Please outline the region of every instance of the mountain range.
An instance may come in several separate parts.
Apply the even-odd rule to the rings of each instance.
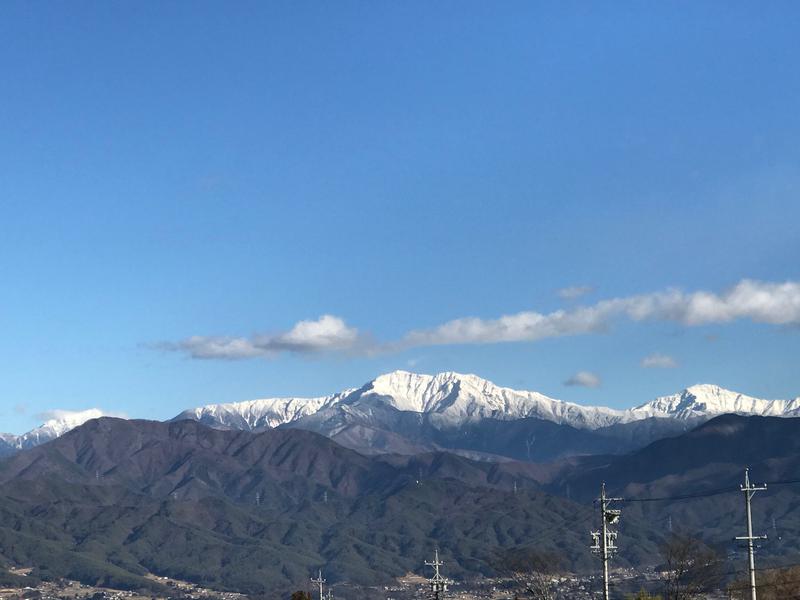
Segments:
[[[596,512],[590,503],[604,479],[610,494],[625,497],[615,566],[657,564],[659,544],[674,530],[699,535],[732,558],[732,573],[746,564],[730,540],[743,532],[744,508],[738,485],[748,463],[757,482],[769,481],[769,489],[757,495],[754,528],[770,536],[760,547],[760,565],[797,554],[800,519],[796,512],[800,466],[800,418],[722,415],[674,437],[665,438],[623,455],[585,456],[541,464],[508,460],[501,462],[476,461],[447,452],[406,455],[357,453],[313,432],[281,427],[258,432],[211,428],[192,420],[160,422],[108,418],[94,419],[47,444],[24,450],[0,461],[0,575],[5,564],[33,566],[32,578],[67,577],[89,583],[157,591],[148,574],[169,576],[220,589],[279,598],[307,582],[309,574],[323,568],[329,581],[378,586],[408,572],[425,573],[424,561],[438,545],[447,564],[447,575],[456,579],[502,574],[502,556],[534,550],[558,556],[567,568],[580,572],[597,568],[587,547]]]
[[[592,505],[600,481],[606,481],[610,493],[628,498],[617,565],[652,565],[673,522],[677,531],[702,531],[708,541],[735,558],[737,549],[727,541],[741,532],[741,499],[736,492],[745,464],[773,483],[800,479],[800,401],[761,400],[709,385],[697,385],[627,410],[584,406],[498,386],[477,376],[445,373],[433,376],[396,371],[354,388],[320,398],[275,398],[205,406],[183,412],[166,422],[101,418],[97,410],[47,420],[42,426],[22,436],[3,436],[6,458],[0,461],[0,577],[5,564],[34,566],[34,578],[67,577],[91,583],[162,592],[147,573],[176,577],[216,588],[265,595],[294,589],[321,567],[330,580],[377,586],[408,572],[424,573],[424,562],[434,545],[441,547],[451,577],[464,578],[501,574],[500,556],[534,549],[556,555],[570,570],[583,571],[593,568],[585,537],[594,520]],[[777,486],[766,493],[755,525],[773,532],[765,551],[772,557],[800,552],[793,533],[800,531],[795,488]]]
[[[274,429],[259,433],[213,429],[192,421],[165,423],[104,418],[86,423],[58,439],[0,461],[0,562],[36,566],[36,577],[63,577],[135,588],[150,586],[142,576],[149,572],[212,585],[217,588],[265,594],[304,584],[311,572],[323,567],[329,580],[373,585],[421,569],[436,539],[452,562],[450,576],[490,574],[496,549],[524,542],[533,531],[558,524],[563,528],[579,514],[585,519],[590,511],[574,503],[554,499],[538,489],[541,467],[523,462],[487,463],[440,452],[415,456],[363,456],[315,433],[292,429]],[[564,531],[568,538],[577,540],[580,533]]]
[[[544,461],[566,456],[628,452],[663,437],[677,434],[720,414],[734,414],[791,417],[800,415],[800,397],[792,400],[763,400],[711,385],[694,385],[676,394],[661,397],[627,410],[588,406],[554,399],[537,392],[521,391],[498,386],[477,376],[446,372],[434,376],[398,371],[382,375],[360,387],[316,398],[284,397],[209,405],[184,411],[171,420],[191,419],[215,428],[258,432],[274,428],[296,428],[317,432],[359,452],[413,454],[444,449],[484,461],[509,459]],[[0,434],[0,457],[51,440],[101,413],[94,409],[48,421],[22,436]]]
[[[800,397],[790,400],[762,400],[707,384],[692,386],[677,394],[661,397],[631,409],[623,410],[581,405],[551,398],[540,393],[504,388],[478,376],[447,372],[432,376],[401,371],[396,371],[378,377],[361,387],[318,398],[270,398],[245,402],[210,405],[185,411],[175,419],[190,418],[216,426],[255,430],[289,424],[322,411],[341,406],[364,406],[385,405],[400,411],[428,415],[432,423],[440,428],[455,427],[486,418],[505,420],[535,418],[581,429],[594,429],[651,418],[704,419],[728,413],[768,416],[800,416]]]

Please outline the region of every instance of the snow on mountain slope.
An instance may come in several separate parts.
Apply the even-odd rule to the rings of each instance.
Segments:
[[[184,411],[171,420],[192,419],[211,426],[250,431],[277,427],[282,424],[293,422],[300,418],[317,412],[324,407],[334,404],[353,390],[347,391],[329,396],[314,398],[271,398],[223,404],[214,404]]]
[[[435,421],[442,426],[457,426],[472,421],[488,418],[510,420],[533,417],[583,428],[597,428],[618,422],[624,418],[625,412],[601,407],[589,407],[550,398],[537,392],[520,391],[501,387],[477,376],[446,372],[433,376],[416,374],[404,371],[396,371],[377,378],[362,389],[361,399],[378,398],[399,410],[423,413],[435,416]]]
[[[291,423],[325,409],[339,406],[351,413],[356,409],[368,410],[375,403],[387,405],[400,411],[413,412],[429,415],[432,422],[441,427],[454,427],[486,418],[510,420],[532,417],[582,428],[594,429],[626,420],[626,412],[600,407],[587,407],[550,398],[539,393],[503,388],[477,376],[446,372],[434,376],[417,374],[404,371],[396,371],[381,376],[359,388],[320,398],[272,398],[225,404],[214,404],[182,412],[172,420],[194,419],[206,424],[218,427],[254,430]]]
[[[313,418],[326,420],[326,432],[335,433],[357,424],[393,430],[392,410],[425,415],[429,423],[440,429],[455,428],[487,418],[509,421],[525,418],[536,418],[581,429],[592,430],[656,417],[697,422],[725,413],[772,416],[800,417],[800,397],[790,400],[765,400],[751,397],[713,385],[694,385],[677,394],[661,397],[632,409],[622,410],[581,405],[551,398],[537,392],[521,391],[498,386],[477,376],[448,372],[432,375],[396,371],[378,377],[361,387],[318,398],[273,398],[212,405],[186,410],[172,420],[193,419],[213,427],[257,431]],[[0,434],[0,455],[39,445],[59,436],[91,419],[101,417],[104,413],[96,408],[77,412],[59,411],[40,426],[23,435]]]
[[[92,419],[99,418],[105,415],[104,411],[95,408],[81,411],[53,411],[52,418],[48,419],[40,426],[24,434],[18,436],[10,434],[0,434],[0,439],[14,450],[21,450],[33,447],[54,439]]]
[[[695,385],[675,395],[662,397],[633,409],[623,410],[580,405],[551,398],[537,392],[522,391],[501,387],[477,376],[448,372],[432,375],[396,371],[378,377],[360,388],[321,398],[281,398],[212,405],[183,412],[175,419],[192,418],[213,426],[251,430],[282,425],[337,407],[349,414],[370,415],[370,406],[385,405],[401,411],[425,414],[438,428],[455,427],[486,418],[505,420],[537,418],[582,429],[596,429],[616,424],[643,420],[652,417],[691,420],[707,418],[726,413],[752,414],[774,416],[800,416],[800,398],[790,401],[756,399],[712,385]]]
[[[800,397],[790,401],[782,400],[767,400],[754,398],[710,384],[693,385],[677,394],[661,397],[635,408],[630,412],[651,417],[667,417],[679,419],[688,419],[696,417],[709,417],[728,413],[768,416],[800,416]]]

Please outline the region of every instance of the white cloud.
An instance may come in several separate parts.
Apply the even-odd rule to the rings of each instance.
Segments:
[[[363,340],[357,329],[348,326],[341,318],[330,315],[324,315],[316,320],[306,320],[298,322],[288,331],[272,335],[256,335],[249,338],[221,336],[194,336],[178,342],[158,345],[164,349],[185,352],[193,358],[204,359],[225,359],[232,360],[276,355],[282,352],[305,354],[355,349]]]
[[[205,359],[228,359],[233,360],[254,357],[264,355],[266,352],[259,348],[249,339],[217,336],[193,336],[176,343],[167,343],[159,345],[164,349],[187,352],[192,358]]]
[[[593,373],[586,371],[580,371],[562,383],[567,386],[576,386],[592,388],[598,388],[601,384],[601,380],[599,376]]]
[[[562,299],[567,300],[574,300],[592,292],[594,288],[590,286],[572,286],[563,288],[557,291],[557,295]]]
[[[599,333],[609,330],[618,320],[642,321],[671,321],[687,326],[728,323],[739,319],[774,325],[800,325],[800,282],[777,283],[743,280],[731,288],[721,293],[702,291],[687,293],[676,289],[600,301],[592,305],[557,310],[549,313],[525,311],[492,319],[473,317],[458,318],[431,328],[412,330],[399,340],[379,345],[373,343],[338,316],[324,315],[316,320],[300,321],[289,330],[278,334],[246,337],[214,336],[193,336],[180,341],[158,344],[158,348],[183,352],[196,359],[240,359],[275,356],[281,353],[312,354],[331,352],[367,353],[400,351],[418,347],[455,344],[486,344],[506,342],[536,341],[548,338]]]
[[[530,341],[548,338],[601,332],[607,330],[617,318],[635,321],[673,321],[689,326],[729,322],[742,319],[776,325],[800,325],[800,282],[773,283],[744,280],[722,294],[703,291],[688,293],[676,290],[605,300],[590,306],[545,313],[527,311],[488,320],[472,317],[456,319],[430,329],[412,331],[406,335],[403,343],[406,347],[448,344],[465,344]]]
[[[795,282],[775,283],[743,280],[722,294],[703,291],[686,294],[676,290],[634,297],[620,301],[610,301],[620,303],[624,313],[634,320],[655,319],[676,321],[690,326],[715,323],[725,323],[741,319],[747,319],[757,322],[778,325],[800,324],[800,283]]]
[[[257,346],[277,350],[283,350],[295,352],[309,352],[352,348],[358,340],[358,331],[354,328],[349,327],[341,318],[329,315],[324,315],[315,321],[307,320],[298,322],[292,329],[285,333],[274,337],[263,337],[257,338]]]
[[[646,368],[676,368],[678,365],[677,361],[671,356],[658,353],[654,353],[642,359],[641,363],[641,367]]]
[[[546,314],[527,311],[488,320],[472,317],[456,319],[431,329],[410,331],[405,337],[404,343],[408,346],[421,346],[447,344],[463,344],[523,341],[534,341],[546,338],[603,331],[608,325],[609,311],[592,307],[568,311],[560,310]]]

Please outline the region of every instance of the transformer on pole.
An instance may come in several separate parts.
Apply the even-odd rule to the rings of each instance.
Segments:
[[[311,582],[318,584],[319,588],[319,600],[324,600],[323,589],[323,585],[327,580],[323,579],[321,570],[319,570],[317,579],[311,579]]]
[[[439,558],[438,547],[435,550],[435,559],[431,562],[425,561],[425,565],[433,567],[434,571],[434,574],[432,578],[428,580],[431,591],[431,597],[435,600],[440,600],[448,588],[449,581],[440,574],[440,568],[444,563]]]
[[[613,509],[609,508],[611,502],[622,501],[622,498],[610,498],[606,496],[605,483],[602,483],[600,497],[596,500],[599,502],[602,526],[600,531],[590,532],[594,543],[591,547],[592,551],[600,556],[603,566],[603,600],[609,600],[609,561],[612,554],[616,552],[618,548],[615,544],[617,537],[617,532],[612,530],[610,526],[618,523],[622,512],[618,509]]]
[[[742,540],[747,542],[749,565],[749,574],[751,594],[751,600],[757,600],[757,596],[754,557],[754,540],[767,539],[767,535],[753,536],[751,502],[752,498],[757,491],[762,491],[767,489],[767,485],[759,486],[755,486],[750,483],[749,476],[749,468],[746,468],[744,484],[739,486],[745,497],[746,512],[747,532],[747,536],[737,536],[736,540]]]

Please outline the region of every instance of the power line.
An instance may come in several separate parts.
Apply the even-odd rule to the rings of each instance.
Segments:
[[[680,501],[721,495],[731,493],[734,491],[729,488],[720,488],[720,489],[703,492],[673,496],[654,497],[648,498],[624,497],[620,499],[622,502],[631,503],[664,502]]]
[[[687,500],[735,493],[741,491],[727,487],[707,491],[673,496],[651,497],[649,498],[625,497],[620,500],[629,503],[666,502]],[[800,479],[787,479],[789,480],[768,481],[763,484],[766,486],[775,486],[796,484],[800,484]]]

